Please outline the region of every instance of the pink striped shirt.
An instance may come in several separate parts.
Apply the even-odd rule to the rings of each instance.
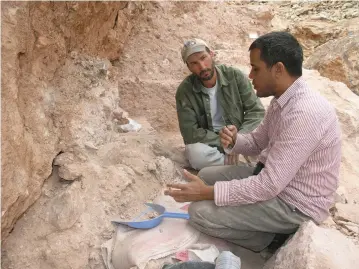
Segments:
[[[235,145],[231,152],[250,156],[260,154],[259,159],[266,166],[258,175],[239,180],[234,179],[230,181],[216,182],[214,188],[216,206],[233,206],[254,203],[271,199],[277,196],[288,204],[296,208],[319,223],[326,219],[329,213],[329,209],[334,201],[334,194],[338,185],[341,156],[341,131],[334,107],[324,98],[316,92],[310,89],[302,77],[294,82],[278,99],[273,98],[269,106],[264,119],[257,129],[248,134],[238,134]]]

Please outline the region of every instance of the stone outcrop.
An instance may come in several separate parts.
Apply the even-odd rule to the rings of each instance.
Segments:
[[[51,174],[53,158],[67,145],[76,139],[71,132],[69,125],[77,115],[76,105],[79,95],[83,95],[86,91],[74,93],[64,80],[61,88],[58,84],[58,76],[61,72],[61,68],[66,64],[66,58],[71,51],[74,58],[77,51],[114,60],[119,57],[134,24],[142,9],[142,4],[122,2],[107,3],[103,2],[2,2],[2,96],[1,100],[2,122],[2,236],[7,235],[20,215],[39,197],[43,182]],[[86,85],[92,85],[90,80]],[[61,140],[67,142],[61,144]]]
[[[320,46],[331,40],[359,34],[359,18],[355,18],[343,21],[336,23],[324,20],[314,20],[312,19],[300,21],[300,22],[293,24],[289,27],[289,31],[297,38],[304,48],[304,52],[305,56],[309,56]]]
[[[272,29],[279,31],[288,31],[295,35],[302,45],[304,49],[304,53],[307,58],[314,52],[316,48],[331,40],[354,35],[359,33],[359,2],[355,1],[328,1],[324,3],[321,1],[287,1],[272,4],[276,5],[273,19],[272,20]]]
[[[290,239],[286,245],[281,248],[277,254],[270,259],[264,267],[264,269],[285,269],[289,268],[294,269],[351,269],[356,267],[354,265],[359,263],[359,247],[354,244],[353,242],[338,231],[331,229],[322,228],[317,226],[311,222],[309,222],[302,225],[294,236]]]
[[[359,214],[358,205],[352,204],[336,204],[336,208],[337,210],[336,215],[335,213],[337,219],[340,220],[350,221],[358,225],[359,225]]]
[[[331,80],[340,81],[344,83],[358,95],[359,95],[359,57],[358,59],[359,51],[359,32],[358,35],[350,36],[334,40],[332,40],[317,48],[305,62],[305,67],[311,69],[315,69],[319,71],[321,75],[330,78]]]
[[[359,135],[359,97],[349,90],[347,86],[340,82],[335,82],[319,75],[319,72],[310,70],[304,70],[304,76],[312,89],[318,91],[334,105],[342,129],[342,161],[340,175],[340,185],[344,186],[347,192],[347,199],[349,204],[356,204],[359,200],[359,184],[357,177],[359,170],[357,163],[359,163],[359,157],[357,153],[359,150],[359,143],[358,139]]]

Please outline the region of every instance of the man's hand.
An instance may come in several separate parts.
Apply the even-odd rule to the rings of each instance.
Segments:
[[[223,129],[219,132],[221,143],[222,144],[224,148],[229,148],[230,145],[233,146],[235,145],[237,136],[237,129],[235,125],[230,125],[222,128]]]
[[[180,202],[198,201],[205,200],[214,200],[214,187],[206,185],[199,177],[194,175],[190,173],[186,170],[184,170],[184,175],[190,182],[186,184],[169,184],[166,186],[170,189],[165,190],[164,194],[173,197],[175,201]],[[176,190],[172,190],[173,187]]]

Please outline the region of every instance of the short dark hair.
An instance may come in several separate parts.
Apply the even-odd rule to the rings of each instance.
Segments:
[[[302,47],[294,36],[289,33],[285,32],[273,32],[263,35],[258,38],[250,45],[249,50],[250,51],[256,48],[260,50],[260,58],[266,63],[268,67],[271,67],[278,62],[282,62],[286,68],[288,73],[292,76],[301,76],[302,74],[303,52]]]

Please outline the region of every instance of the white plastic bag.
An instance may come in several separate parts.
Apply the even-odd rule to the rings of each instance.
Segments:
[[[119,224],[116,230],[116,237],[102,245],[102,252],[104,261],[108,269],[127,269],[136,266],[140,269],[144,269],[149,261],[166,257],[173,254],[182,249],[185,249],[198,241],[200,233],[189,225],[187,220],[181,219],[176,219],[164,218],[160,225],[154,228],[146,230],[138,229],[133,229]],[[165,206],[167,211],[180,212],[179,208],[183,205],[174,202],[169,203],[159,197],[153,202]]]
[[[142,127],[142,125],[133,120],[129,118],[128,117],[129,123],[121,125],[120,124],[120,129],[125,132],[135,132],[139,131]]]

